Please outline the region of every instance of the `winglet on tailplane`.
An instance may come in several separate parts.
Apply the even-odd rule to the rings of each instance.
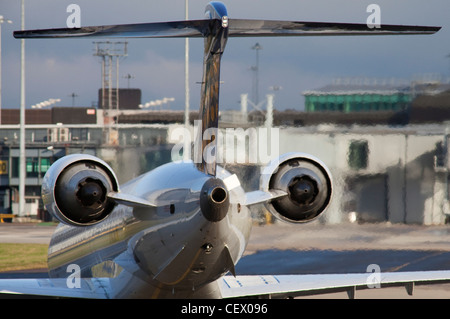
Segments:
[[[287,21],[236,19],[229,19],[225,5],[220,2],[210,2],[206,7],[205,12],[208,19],[166,22],[99,26],[75,28],[15,31],[13,37],[26,39],[33,38],[91,37],[175,38],[185,37],[204,38],[204,48],[203,77],[201,91],[201,102],[199,112],[202,127],[197,136],[197,142],[200,147],[196,148],[195,159],[201,159],[197,165],[199,170],[212,176],[216,175],[217,133],[218,127],[219,105],[220,63],[227,41],[228,37],[265,37],[288,36],[326,36],[349,35],[389,35],[412,34],[432,34],[440,30],[441,27],[389,25],[382,25],[378,28],[371,28],[365,24]]]

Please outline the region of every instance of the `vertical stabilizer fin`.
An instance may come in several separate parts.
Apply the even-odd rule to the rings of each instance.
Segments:
[[[226,8],[221,2],[212,2],[207,5],[205,13],[211,20],[205,34],[204,45],[203,78],[202,83],[199,116],[201,120],[201,130],[198,130],[197,145],[201,146],[196,149],[197,154],[194,154],[196,164],[199,170],[212,176],[216,175],[217,136],[218,132],[219,102],[220,72],[221,58],[225,48],[228,36],[228,20]]]

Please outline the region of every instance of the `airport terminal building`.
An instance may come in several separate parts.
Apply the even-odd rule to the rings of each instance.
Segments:
[[[352,221],[430,224],[443,224],[448,222],[450,211],[448,203],[449,196],[448,151],[450,122],[450,91],[446,85],[429,84],[420,88],[395,90],[391,88],[381,93],[380,87],[345,87],[341,83],[339,89],[335,86],[305,93],[306,112],[288,110],[273,112],[273,126],[279,130],[279,153],[298,151],[309,153],[319,158],[330,168],[334,181],[334,197],[328,210],[320,220],[325,223],[339,223]],[[171,152],[175,141],[171,136],[174,129],[184,126],[184,111],[144,111],[135,106],[117,110],[108,113],[94,107],[55,107],[51,109],[26,109],[26,217],[45,219],[40,198],[40,187],[44,174],[55,160],[65,155],[75,153],[88,153],[102,158],[114,169],[121,183],[171,160]],[[18,110],[4,108],[1,112],[0,138],[0,212],[17,213],[18,191],[19,139]],[[241,176],[246,190],[256,189],[259,184],[258,166],[240,164],[227,164],[227,168]],[[264,125],[264,114],[251,112],[245,117],[238,111],[241,120],[239,125],[245,129]],[[221,129],[236,126],[234,113],[222,111]],[[381,96],[390,93],[394,96],[382,98],[366,97],[375,91]],[[371,107],[358,105],[350,101],[370,101]],[[194,110],[190,115],[191,123],[198,115]],[[321,97],[316,100],[312,99],[314,94]],[[345,91],[345,97],[338,98]],[[397,106],[394,101],[401,101]]]

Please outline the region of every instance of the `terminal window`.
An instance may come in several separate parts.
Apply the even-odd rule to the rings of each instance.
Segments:
[[[26,177],[38,177],[39,172],[38,165],[38,158],[34,158],[26,158]]]
[[[50,167],[51,163],[51,158],[40,158],[40,166],[39,163],[39,158],[35,157],[26,157],[26,177],[31,178],[37,178],[38,176],[43,177]],[[13,178],[19,178],[19,158],[15,156],[12,160],[12,166],[11,173]]]
[[[366,169],[368,165],[368,157],[369,151],[368,142],[364,140],[354,140],[350,142],[348,154],[348,163],[349,167],[355,170]]]

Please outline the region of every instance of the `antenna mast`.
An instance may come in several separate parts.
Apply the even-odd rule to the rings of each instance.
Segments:
[[[98,106],[103,110],[105,121],[108,125],[108,134],[105,140],[105,144],[114,144],[114,139],[110,137],[112,132],[111,125],[113,123],[114,113],[118,116],[119,104],[119,61],[120,57],[127,57],[127,46],[128,42],[113,42],[107,41],[105,42],[93,42],[95,45],[95,49],[94,56],[98,56],[101,57],[102,66],[101,71],[102,84],[101,95],[101,105]],[[113,73],[115,73],[116,83],[116,89],[113,88]],[[113,112],[114,109],[117,112]]]

